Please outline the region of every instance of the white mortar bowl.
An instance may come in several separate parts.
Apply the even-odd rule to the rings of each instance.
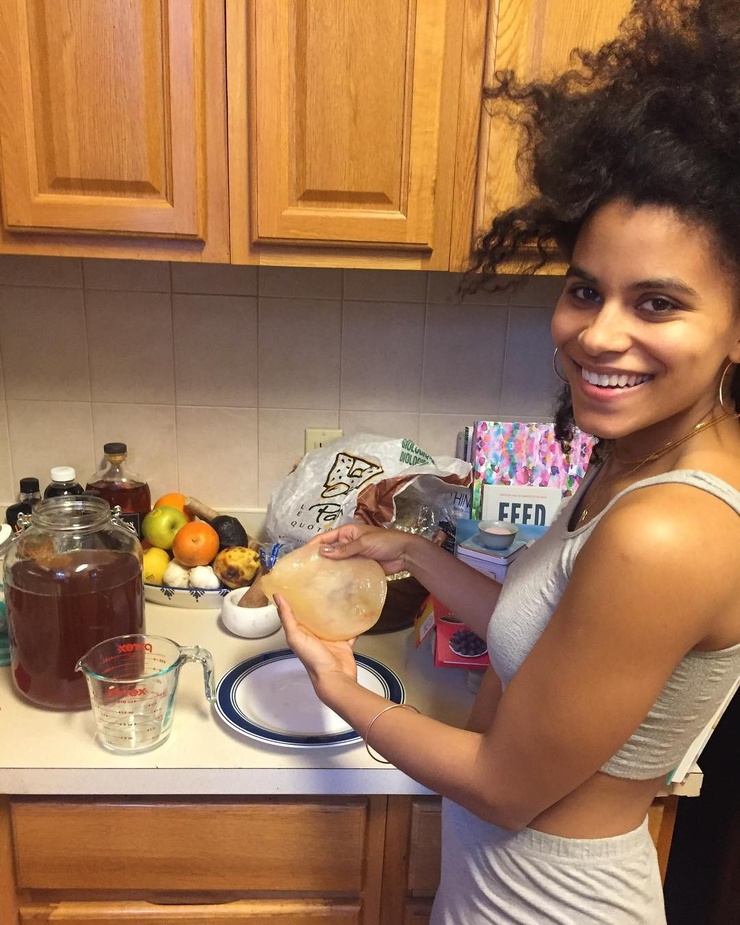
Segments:
[[[223,598],[221,610],[221,619],[225,627],[232,633],[240,637],[257,639],[268,636],[276,632],[282,625],[275,605],[271,603],[264,606],[251,608],[238,606],[238,602],[245,593],[248,588],[240,588],[232,591]]]

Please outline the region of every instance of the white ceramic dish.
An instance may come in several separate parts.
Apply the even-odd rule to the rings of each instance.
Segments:
[[[225,627],[235,635],[246,638],[261,638],[271,635],[280,628],[281,623],[276,606],[272,603],[259,607],[239,607],[239,601],[247,589],[241,588],[229,592],[222,600],[221,619]]]
[[[224,587],[216,590],[208,590],[193,588],[172,588],[167,586],[144,583],[144,590],[145,600],[156,604],[187,609],[210,610],[220,611],[224,599],[229,593],[229,589]]]
[[[260,654],[237,665],[224,675],[218,684],[215,708],[221,719],[235,731],[268,744],[293,747],[321,747],[342,745],[362,741],[361,737],[340,717],[321,702],[314,692],[305,669],[291,650],[283,649]],[[359,683],[395,703],[403,703],[406,698],[402,682],[391,669],[374,659],[355,652]]]

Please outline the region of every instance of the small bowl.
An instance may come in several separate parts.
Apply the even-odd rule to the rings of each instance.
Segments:
[[[225,627],[232,633],[241,637],[256,639],[271,635],[280,628],[281,623],[276,606],[272,603],[259,607],[241,607],[237,605],[247,589],[240,588],[232,591],[223,598],[221,613],[221,619]]]
[[[175,588],[167,586],[144,583],[144,595],[146,601],[167,606],[186,609],[213,610],[217,611],[221,609],[223,599],[229,593],[229,589],[225,587],[214,590],[209,590],[193,588]]]
[[[506,549],[511,546],[515,539],[518,531],[517,525],[499,520],[484,520],[479,523],[478,541],[484,546],[489,549],[500,550]]]

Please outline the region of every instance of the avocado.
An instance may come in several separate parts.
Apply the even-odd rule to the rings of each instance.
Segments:
[[[247,546],[249,541],[248,534],[240,522],[235,517],[228,515],[219,515],[211,520],[211,525],[217,532],[219,539],[219,549],[236,546]]]

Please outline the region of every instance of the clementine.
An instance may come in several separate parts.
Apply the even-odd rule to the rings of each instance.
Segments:
[[[185,495],[179,492],[170,492],[157,499],[154,505],[155,508],[163,506],[169,506],[181,511],[185,514],[189,521],[193,521],[195,517],[184,510],[184,506],[187,499]]]
[[[204,521],[195,520],[182,526],[175,535],[172,547],[172,554],[183,566],[192,567],[210,564],[218,553],[219,545],[219,538],[216,530]]]

